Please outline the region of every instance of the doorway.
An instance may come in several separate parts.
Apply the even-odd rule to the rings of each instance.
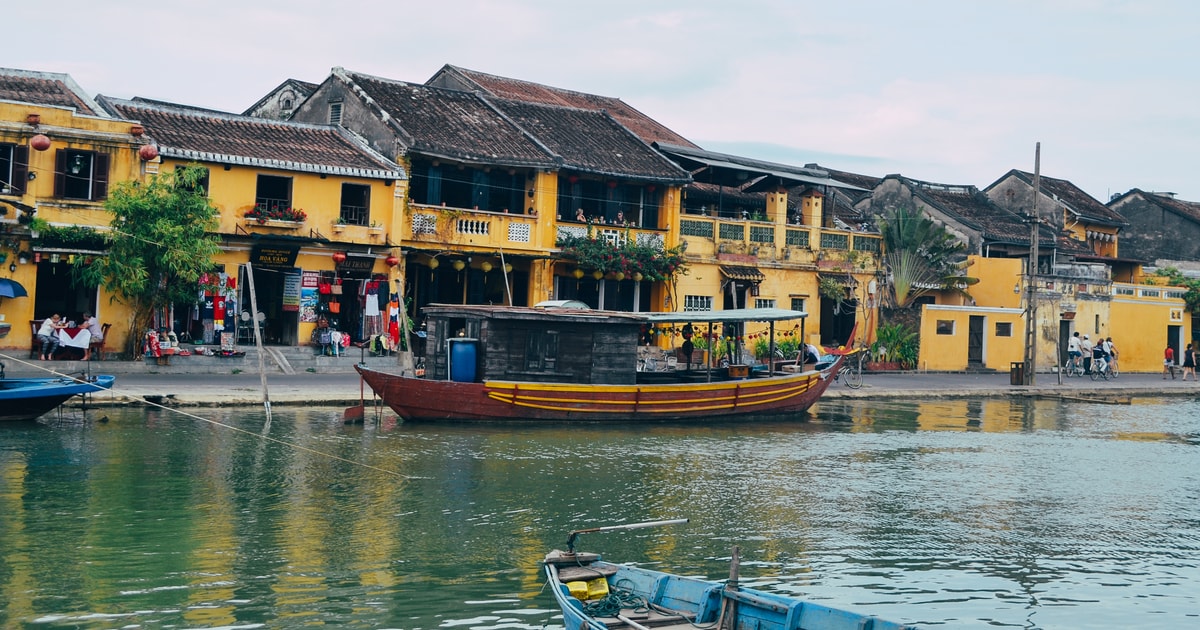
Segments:
[[[970,315],[968,325],[968,369],[981,369],[983,366],[985,316]]]

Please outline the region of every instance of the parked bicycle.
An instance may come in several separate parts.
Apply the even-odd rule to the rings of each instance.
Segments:
[[[861,387],[863,383],[862,376],[862,370],[864,359],[866,353],[860,349],[850,352],[843,356],[842,362],[834,376],[835,381],[841,380],[844,384],[852,389],[857,389]]]

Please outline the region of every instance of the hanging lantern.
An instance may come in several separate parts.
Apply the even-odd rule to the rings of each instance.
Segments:
[[[613,189],[614,189],[618,186],[618,182],[614,180],[615,181],[609,181],[607,184],[608,188]]]
[[[31,137],[29,146],[38,151],[44,151],[51,147],[51,141],[48,136],[42,134],[38,134]]]
[[[335,252],[330,256],[334,262],[339,265],[345,261],[347,257],[346,253],[342,252]]]
[[[603,272],[599,270],[594,270],[596,271],[593,271],[592,275],[595,280],[600,280],[603,278],[604,274]]]
[[[634,272],[633,276],[633,280],[637,282],[641,282],[642,281],[644,277],[642,273],[640,272]]]
[[[428,267],[432,270],[436,270],[439,266],[440,262],[436,257],[431,257],[428,263]]]
[[[582,278],[585,275],[583,270],[579,268],[576,268],[572,273],[573,276],[578,280]]]
[[[513,270],[513,266],[509,263],[504,263],[503,268],[505,273],[511,273]]]
[[[401,262],[399,258],[393,254],[391,254],[385,258],[384,262],[390,267],[394,267]]]
[[[466,265],[465,261],[461,260],[456,260],[452,263],[452,267],[457,271],[462,271]]]
[[[481,269],[485,274],[489,272],[493,269],[493,264],[487,261],[483,261],[480,266]]]
[[[614,274],[614,279],[618,281],[620,281],[624,280],[625,276],[624,272],[619,271]]]
[[[157,147],[151,144],[147,144],[140,147],[138,151],[139,157],[144,161],[151,161],[158,157],[159,153]]]

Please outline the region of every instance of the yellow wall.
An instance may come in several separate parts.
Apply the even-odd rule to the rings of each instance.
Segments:
[[[1184,312],[1184,301],[1180,298],[1167,297],[1168,293],[1182,293],[1182,288],[1171,288],[1118,284],[1118,290],[1111,303],[1112,324],[1103,327],[1105,336],[1111,336],[1119,354],[1119,369],[1128,372],[1158,372],[1162,370],[1162,359],[1168,338],[1168,327],[1179,326],[1179,346],[1175,348],[1175,355],[1179,363],[1180,352],[1192,337],[1190,313]],[[1133,291],[1133,295],[1123,295],[1122,290]]]
[[[1025,261],[1021,259],[1005,258],[987,258],[974,255],[968,257],[970,264],[967,269],[966,275],[980,279],[977,284],[968,289],[977,306],[1020,308],[1025,289],[1022,274],[1024,273]],[[1014,292],[1014,286],[1020,286],[1022,292]]]
[[[1007,372],[1012,361],[1023,361],[1024,325],[1021,309],[924,305],[922,311],[919,364],[920,369],[936,371],[959,371],[968,367],[969,335],[969,323],[972,316],[983,317],[983,364],[985,368]],[[997,324],[1008,324],[1009,336],[997,336]],[[943,326],[943,330],[950,330],[951,334],[938,334],[939,322],[949,322],[949,327]]]

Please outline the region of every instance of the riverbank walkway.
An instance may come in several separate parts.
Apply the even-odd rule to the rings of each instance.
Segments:
[[[1175,396],[1200,396],[1200,381],[1182,381],[1178,372],[1174,379],[1164,379],[1160,373],[1121,374],[1117,379],[1092,381],[1089,377],[1062,377],[1062,384],[1056,373],[1038,373],[1033,386],[1012,386],[1009,373],[894,372],[890,373],[865,373],[862,389],[852,390],[840,382],[834,383],[825,395],[825,399],[931,399],[1021,397],[1060,397],[1083,400],[1093,398],[1100,402],[1124,397]],[[120,361],[92,362],[91,372],[117,374],[114,391],[94,395],[94,402],[101,404],[135,404],[145,401],[172,406],[249,406],[262,404],[261,380],[257,373],[221,374],[148,373],[138,370],[125,372]],[[273,405],[355,405],[363,398],[369,406],[373,398],[370,388],[362,385],[357,372],[270,374],[267,379],[269,396]],[[52,364],[30,364],[13,366],[10,362],[7,376],[46,376],[43,367],[59,367]]]

